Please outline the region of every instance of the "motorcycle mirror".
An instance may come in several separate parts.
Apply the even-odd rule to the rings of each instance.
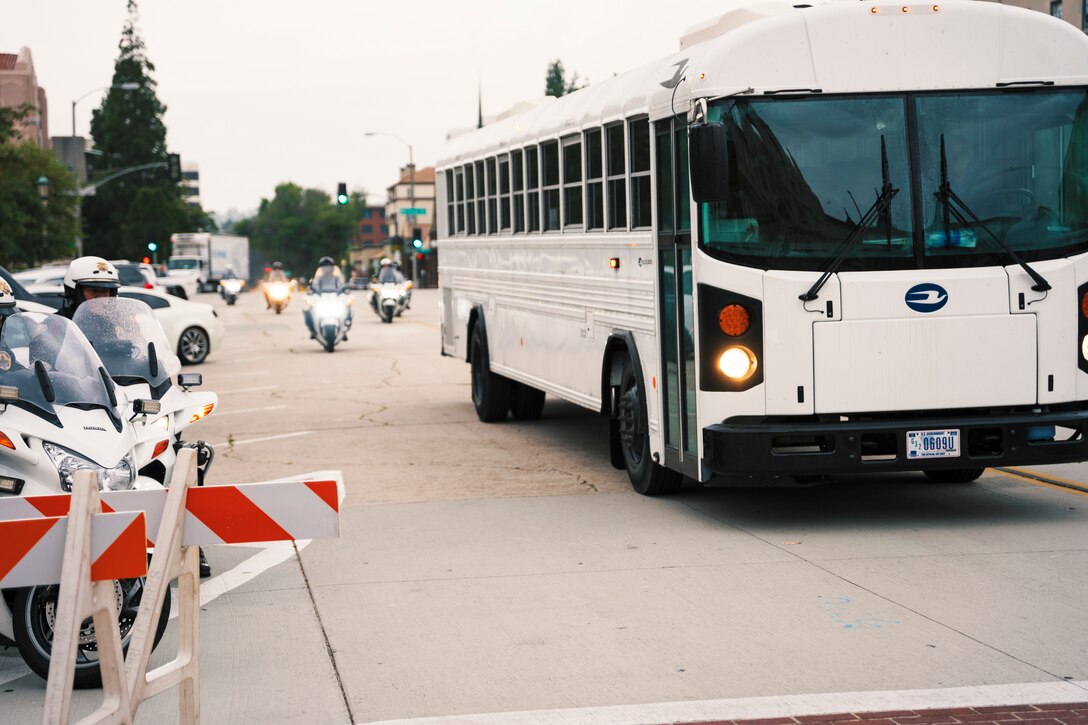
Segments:
[[[151,415],[158,414],[161,410],[161,402],[159,401],[147,399],[138,399],[134,401],[133,406],[134,413],[138,415]]]
[[[0,401],[8,402],[19,401],[19,389],[15,386],[0,386]]]
[[[202,385],[202,374],[198,373],[182,373],[178,375],[177,381],[179,386],[186,388]]]

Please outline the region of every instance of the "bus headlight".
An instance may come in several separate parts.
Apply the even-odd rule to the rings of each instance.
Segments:
[[[1084,360],[1088,362],[1088,335],[1086,335],[1082,338],[1081,347],[1081,353]]]
[[[757,360],[753,352],[744,346],[734,346],[726,349],[720,356],[718,362],[719,370],[727,377],[736,381],[741,381],[750,377],[757,368]]]

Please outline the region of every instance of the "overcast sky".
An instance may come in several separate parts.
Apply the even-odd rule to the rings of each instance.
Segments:
[[[252,210],[284,180],[334,193],[338,180],[369,194],[371,202],[384,203],[385,191],[408,158],[407,145],[391,137],[362,137],[363,130],[390,132],[413,145],[417,168],[434,164],[448,131],[476,123],[478,86],[482,87],[484,115],[501,113],[520,101],[542,97],[548,62],[560,58],[568,72],[593,83],[675,51],[683,29],[724,12],[730,0],[688,0],[682,3],[638,0],[431,0],[380,2],[349,0],[141,0],[138,28],[154,67],[159,98],[167,107],[168,146],[185,160],[200,164],[202,204],[207,211]],[[22,46],[30,47],[39,83],[48,92],[50,135],[71,135],[71,101],[110,82],[126,12],[126,0],[30,0],[6,3],[0,15],[0,52],[17,53]],[[87,137],[91,112],[102,100],[97,91],[77,103],[76,133]]]

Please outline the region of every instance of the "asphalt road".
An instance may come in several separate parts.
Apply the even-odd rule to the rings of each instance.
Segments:
[[[234,484],[338,468],[345,483],[341,539],[306,544],[208,548],[215,575],[201,587],[201,704],[204,723],[345,723],[426,718],[431,722],[659,722],[725,714],[739,702],[806,703],[822,698],[848,712],[861,692],[891,703],[903,691],[942,693],[1082,692],[1088,701],[1088,500],[1078,492],[991,470],[975,485],[937,485],[912,475],[846,479],[814,488],[761,490],[689,488],[670,498],[649,499],[630,492],[625,475],[608,464],[605,421],[568,403],[550,400],[538,423],[479,424],[469,400],[469,368],[463,361],[440,357],[436,291],[417,290],[413,308],[391,325],[380,324],[358,292],[355,331],[331,356],[305,336],[298,298],[278,317],[253,293],[231,308],[211,296],[228,329],[225,342],[200,369],[221,406],[190,432],[217,446],[210,482]],[[14,650],[0,650],[0,724],[39,720],[45,683],[26,671]],[[141,707],[139,723],[176,722],[176,697],[168,692]],[[1045,474],[1075,482],[1088,480],[1083,466],[1066,466]],[[76,693],[75,717],[94,709],[96,692]],[[173,647],[173,624],[157,657]]]

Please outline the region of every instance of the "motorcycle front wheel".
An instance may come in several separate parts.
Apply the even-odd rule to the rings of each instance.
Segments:
[[[14,636],[19,652],[30,669],[44,679],[48,679],[59,589],[57,585],[26,587],[18,591],[13,608],[13,622]],[[74,680],[74,688],[81,689],[101,687],[102,681],[93,621],[89,618],[82,623],[78,639]],[[133,625],[144,590],[144,578],[113,581],[119,614],[118,621],[123,649],[126,653],[131,639]],[[162,610],[155,634],[153,648],[159,644],[168,623],[171,601],[170,589],[167,587]]]

